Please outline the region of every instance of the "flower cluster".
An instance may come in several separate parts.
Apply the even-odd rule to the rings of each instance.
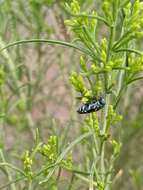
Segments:
[[[48,143],[43,145],[40,147],[39,146],[39,150],[38,150],[40,154],[43,154],[41,155],[45,156],[49,163],[54,163],[56,161],[58,154],[58,143],[57,136],[50,136],[48,140]]]
[[[32,169],[32,164],[33,162],[30,156],[30,155],[29,151],[26,151],[23,157],[24,170],[25,174],[28,178],[32,178],[33,174]]]

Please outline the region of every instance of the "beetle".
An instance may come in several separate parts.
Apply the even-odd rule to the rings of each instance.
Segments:
[[[91,103],[86,103],[82,105],[82,106],[78,108],[77,112],[80,114],[87,114],[93,112],[95,112],[101,109],[105,106],[105,101],[103,97],[100,97],[100,98],[95,101],[94,101]]]

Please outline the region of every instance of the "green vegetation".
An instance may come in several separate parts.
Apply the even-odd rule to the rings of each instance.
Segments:
[[[0,183],[0,189],[8,189],[12,190],[23,189],[31,190],[36,189],[47,189],[51,190],[62,189],[68,190],[85,189],[93,190],[128,189],[141,190],[143,185],[142,174],[143,173],[141,156],[142,152],[142,121],[142,88],[143,55],[142,51],[143,23],[143,3],[138,0],[110,0],[96,1],[92,0],[82,1],[30,0],[26,2],[22,0],[8,0],[0,2],[1,11],[0,16],[1,25],[0,32],[0,53],[1,57],[0,76],[0,131]],[[79,116],[76,109],[83,104],[90,103],[101,97],[105,98],[106,103],[104,108],[99,111]]]

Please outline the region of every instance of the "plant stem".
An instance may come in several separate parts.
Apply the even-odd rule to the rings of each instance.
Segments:
[[[17,183],[17,182],[25,179],[27,177],[23,176],[21,177],[20,177],[10,182],[9,182],[6,184],[0,187],[0,189],[3,189],[13,184]]]
[[[89,181],[91,181],[86,177],[85,177],[79,174],[75,174],[76,177],[77,175],[77,177],[85,182],[87,182],[89,185]],[[94,188],[95,187],[97,187],[97,182],[93,181]]]
[[[7,172],[9,182],[12,182],[13,181],[12,176],[8,168],[6,167],[8,166],[5,166],[6,174]],[[3,162],[6,163],[4,155],[2,149],[0,149],[0,155]],[[11,184],[10,185],[11,190],[16,190],[15,184],[13,183]]]
[[[94,190],[94,183],[93,185],[94,177],[94,161],[91,168],[90,176],[89,189],[90,190]]]
[[[29,180],[28,186],[28,190],[32,190],[32,180]]]
[[[117,24],[118,14],[118,10],[114,10],[116,11],[115,14],[114,23],[112,27],[110,27],[110,36],[108,46],[108,50],[107,55],[106,64],[108,64],[108,60],[109,61],[112,54],[112,46],[115,39],[116,28]],[[105,172],[105,143],[106,141],[102,139],[101,140],[101,166],[102,180],[105,184],[103,185],[105,185],[105,189],[108,190],[108,184],[106,184],[105,177],[106,179]],[[103,126],[102,130],[102,134],[103,136],[106,135],[107,122],[108,110],[110,99],[110,95],[106,95],[106,102],[104,116]],[[105,73],[104,77],[105,81],[105,92],[107,91],[108,87],[109,79],[108,74]],[[118,2],[117,0],[117,4],[118,6]]]
[[[88,50],[81,47],[79,47],[74,44],[62,41],[55,40],[41,39],[32,39],[28,40],[22,40],[7,44],[5,47],[3,44],[3,46],[0,50],[1,53],[2,51],[11,47],[16,46],[21,44],[34,43],[47,43],[51,45],[53,44],[54,45],[59,45],[67,47],[70,47],[78,50],[86,54],[88,54],[90,53],[86,51]]]
[[[75,174],[73,172],[71,178],[70,183],[68,189],[69,190],[71,190],[72,189],[75,176]]]

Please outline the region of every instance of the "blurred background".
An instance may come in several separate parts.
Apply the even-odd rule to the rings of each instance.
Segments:
[[[5,118],[1,117],[0,130],[0,141],[1,147],[4,151],[0,156],[1,162],[5,161],[16,165],[20,165],[19,155],[22,155],[25,150],[32,148],[34,139],[35,129],[39,129],[40,138],[46,142],[49,135],[59,135],[62,148],[69,140],[73,140],[81,131],[82,122],[76,112],[77,106],[76,95],[69,83],[69,75],[72,70],[78,70],[79,60],[79,53],[67,48],[54,46],[50,46],[45,43],[36,44],[32,43],[13,47],[0,53],[0,112],[5,114]],[[64,24],[64,20],[71,17],[65,11],[62,5],[65,1],[63,0],[0,0],[0,48],[4,47],[8,43],[24,39],[54,39],[68,41],[72,41],[72,34]],[[120,127],[116,129],[120,134],[120,138],[124,144],[120,156],[116,162],[115,174],[117,174],[113,183],[113,189],[120,190],[143,190],[143,97],[143,93],[142,82],[138,82],[130,87],[122,99],[122,112],[124,119]],[[100,11],[101,0],[80,0],[83,10],[96,10]],[[7,183],[7,175],[0,166],[0,185]],[[84,154],[82,150],[78,150],[74,155],[75,163],[83,159]],[[59,183],[59,189],[67,189],[66,184],[70,174],[64,174],[65,179]],[[81,181],[75,183],[75,189],[84,189]],[[103,27],[103,34],[107,33]],[[22,189],[22,185],[19,184],[19,189]],[[5,73],[2,72],[4,68]],[[44,186],[40,188],[45,189]]]

